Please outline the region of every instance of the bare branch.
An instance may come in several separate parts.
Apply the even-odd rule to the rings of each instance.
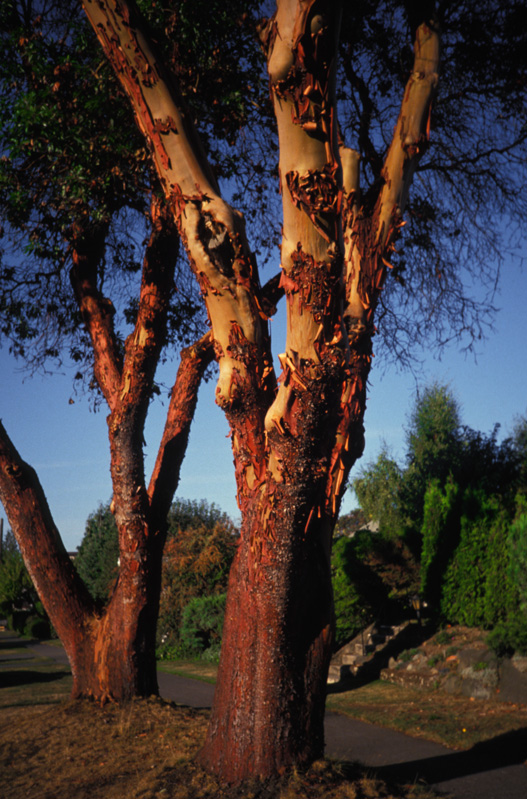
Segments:
[[[97,380],[110,408],[114,408],[118,400],[122,369],[122,362],[113,322],[115,311],[111,301],[102,295],[97,285],[97,273],[103,256],[107,231],[106,227],[98,229],[92,227],[87,231],[78,230],[74,238],[72,253],[73,265],[70,272],[70,277],[75,296],[93,347],[94,357],[94,369]]]
[[[186,450],[191,425],[197,401],[198,391],[204,372],[214,357],[212,332],[209,332],[196,343],[182,350],[181,361],[171,396],[164,432],[151,478],[148,491],[152,508],[158,517],[166,516],[179,481],[180,469]]]
[[[375,240],[379,248],[384,248],[393,237],[394,231],[401,220],[414,171],[428,141],[430,111],[438,80],[439,58],[439,35],[428,23],[422,23],[417,30],[414,48],[414,64],[412,73],[407,83],[394,135],[386,157],[383,172],[384,184],[377,201],[378,217],[376,221]]]
[[[39,594],[46,599],[46,608],[59,636],[65,643],[71,640],[69,633],[73,628],[82,626],[86,615],[95,612],[93,602],[74,568],[55,525],[42,487],[34,470],[22,459],[0,421],[0,497],[29,572]]]
[[[119,399],[120,403],[125,402],[142,413],[151,393],[154,376],[162,347],[165,342],[167,314],[173,286],[175,266],[179,247],[179,235],[170,208],[154,196],[151,205],[151,215],[153,227],[144,258],[138,310],[134,331],[128,338],[125,345],[125,353]]]

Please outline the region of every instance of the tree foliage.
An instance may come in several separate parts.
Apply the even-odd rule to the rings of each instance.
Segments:
[[[30,577],[28,573],[12,532],[8,531],[3,541],[0,562],[0,613],[10,614],[14,611],[33,606],[36,600],[36,594]]]
[[[354,485],[359,502],[375,518],[381,520],[380,533],[386,535],[385,518],[396,518],[399,536],[410,543],[420,562],[420,593],[427,603],[429,615],[449,622],[490,628],[516,617],[524,599],[523,571],[525,548],[522,511],[525,481],[522,423],[518,422],[513,437],[498,442],[498,425],[487,435],[462,425],[458,406],[451,391],[445,386],[434,384],[419,394],[411,413],[407,439],[406,467],[401,469],[382,452],[376,464],[364,469]]]
[[[187,649],[189,644],[188,635],[182,639],[183,630],[182,626],[185,609],[193,599],[217,596],[226,591],[229,572],[236,550],[237,532],[231,520],[215,506],[202,501],[198,503],[181,500],[176,502],[169,516],[169,535],[164,556],[158,637],[161,647],[159,651],[162,656],[179,648]],[[215,602],[211,599],[205,602],[205,609]],[[190,647],[195,655],[194,648]]]
[[[369,521],[378,522],[381,533],[387,537],[400,535],[402,526],[400,493],[402,481],[402,473],[396,462],[383,450],[379,455],[376,462],[362,469],[359,476],[354,480],[353,488],[361,507]]]
[[[76,569],[94,598],[99,601],[106,601],[111,591],[112,586],[118,574],[119,556],[118,532],[114,517],[111,512],[109,504],[102,505],[92,514],[87,519],[84,535],[74,562]]]

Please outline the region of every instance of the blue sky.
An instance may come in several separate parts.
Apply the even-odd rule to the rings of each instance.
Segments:
[[[91,412],[88,398],[77,398],[70,404],[73,392],[71,374],[27,377],[4,347],[0,352],[0,418],[23,458],[37,470],[58,528],[68,549],[74,549],[81,541],[87,515],[111,497],[105,411]],[[495,423],[500,423],[503,436],[509,434],[516,416],[527,414],[526,331],[527,272],[511,264],[503,269],[494,332],[478,346],[477,358],[462,355],[455,346],[445,349],[441,361],[425,354],[420,386],[432,381],[449,384],[461,407],[463,422],[478,430],[490,432]],[[202,387],[177,496],[214,502],[236,519],[238,515],[228,428],[222,413],[214,404],[214,386],[212,382]],[[395,458],[402,459],[404,452],[404,430],[416,391],[415,377],[375,360],[370,381],[366,420],[366,452],[356,469],[376,457],[384,442]],[[164,423],[164,409],[159,403],[152,407],[146,431],[146,473],[151,469]],[[277,319],[272,328],[279,352],[282,323]],[[353,496],[348,493],[343,506],[344,512],[355,506]],[[170,384],[171,372],[163,373],[164,382]]]

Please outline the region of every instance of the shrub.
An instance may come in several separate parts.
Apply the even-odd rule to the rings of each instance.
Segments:
[[[41,640],[49,639],[51,636],[51,630],[49,622],[47,620],[37,616],[30,616],[27,620],[23,631],[25,636],[36,639]]]
[[[7,622],[9,629],[10,629],[21,634],[24,632],[25,625],[27,620],[29,616],[29,611],[15,610],[7,614]]]
[[[479,626],[490,629],[513,612],[517,606],[518,593],[508,576],[510,549],[508,544],[509,514],[503,507],[498,497],[485,495],[482,490],[469,488],[463,496],[463,512],[461,516],[459,542],[453,554],[444,575],[441,599],[441,615],[444,620],[473,627]]]
[[[448,480],[442,490],[438,480],[432,480],[425,492],[422,529],[421,578],[421,594],[433,613],[437,613],[440,604],[441,588],[444,575],[451,554],[457,543],[459,533],[458,512],[459,487],[452,480]]]
[[[386,593],[381,581],[362,560],[368,547],[371,547],[371,534],[367,533],[365,537],[358,534],[352,539],[343,536],[335,541],[332,552],[332,577],[336,623],[336,636],[335,645],[338,649],[374,619]]]
[[[449,644],[452,640],[453,634],[445,630],[441,630],[434,638],[434,642],[439,645],[444,645]]]
[[[487,644],[495,653],[499,657],[505,657],[510,656],[516,652],[521,655],[527,655],[527,618],[522,614],[518,614],[497,625],[489,634],[487,638]]]
[[[201,657],[208,660],[218,659],[220,651],[226,600],[226,594],[213,595],[193,598],[183,610],[180,639],[182,652],[191,657]]]
[[[511,555],[509,565],[509,578],[518,591],[520,606],[523,612],[527,614],[527,513],[523,512],[514,521],[509,530],[509,544]]]

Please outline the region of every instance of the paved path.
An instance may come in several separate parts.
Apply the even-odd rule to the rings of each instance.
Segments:
[[[527,730],[504,736],[499,740],[477,746],[469,751],[459,752],[434,743],[352,719],[343,715],[327,712],[325,721],[326,755],[347,761],[354,760],[375,768],[379,776],[402,783],[424,782],[457,799],[527,799],[527,768],[524,764],[527,754]],[[215,686],[196,680],[179,677],[158,671],[159,691],[165,699],[197,707],[211,707]]]
[[[423,782],[457,799],[527,799],[527,729],[501,736],[490,742],[477,745],[468,751],[458,752],[428,741],[412,738],[403,734],[355,720],[339,714],[327,713],[325,726],[326,738],[326,755],[344,760],[354,760],[375,768],[380,777],[404,783]],[[176,676],[159,670],[158,677],[161,696],[168,700],[200,708],[211,707],[214,686],[205,682]],[[51,657],[61,662],[68,662],[63,649],[52,645],[31,644],[32,652]]]

